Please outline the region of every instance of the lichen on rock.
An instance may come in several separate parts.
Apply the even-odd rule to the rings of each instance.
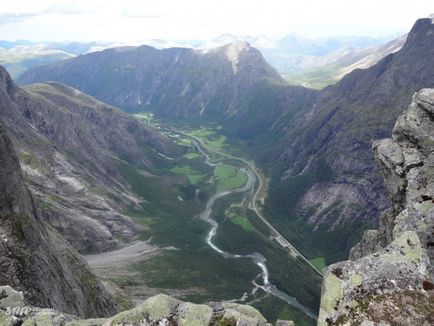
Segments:
[[[320,312],[318,325],[433,325],[434,297],[433,264],[434,252],[434,89],[423,89],[415,94],[408,110],[400,116],[394,128],[392,138],[373,142],[374,156],[383,170],[386,188],[394,208],[380,216],[380,229],[366,231],[361,242],[350,251],[350,260],[328,266],[324,276]]]
[[[28,307],[28,310],[35,313],[15,315],[9,312],[9,315],[0,309],[0,325],[8,326],[12,326],[17,322],[25,326],[131,326],[220,326],[265,326],[270,325],[258,310],[252,307],[240,304],[228,303],[195,304],[181,301],[164,294],[160,294],[146,300],[140,305],[130,310],[124,311],[112,317],[104,319],[81,319],[77,316],[67,315],[54,310],[49,311],[39,310],[38,308]],[[293,325],[288,321],[280,321],[280,325]]]

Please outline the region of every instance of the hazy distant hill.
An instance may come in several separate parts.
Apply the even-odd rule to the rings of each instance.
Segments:
[[[369,47],[344,47],[320,57],[311,57],[313,56],[300,57],[298,64],[298,70],[286,74],[285,77],[291,84],[301,85],[308,87],[320,88],[335,83],[341,79],[347,74],[356,69],[366,69],[375,64],[387,55],[399,51],[405,42],[407,35],[403,35],[387,43]]]
[[[75,57],[77,55],[83,54],[92,51],[101,47],[106,47],[107,44],[92,42],[88,43],[70,42],[36,42],[21,40],[13,42],[0,40],[0,64],[6,68],[13,78],[17,78],[23,73],[32,67],[56,62]]]

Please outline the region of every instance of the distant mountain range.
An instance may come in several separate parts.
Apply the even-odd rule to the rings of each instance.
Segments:
[[[208,47],[215,46],[241,41],[246,41],[261,51],[268,62],[276,68],[281,74],[286,75],[302,71],[306,69],[324,65],[336,60],[349,52],[378,47],[383,45],[394,39],[394,37],[381,38],[359,37],[335,37],[315,39],[310,39],[294,34],[290,34],[278,40],[272,40],[263,35],[254,37],[244,36],[246,37],[228,34],[224,34],[203,45]]]
[[[231,43],[246,42],[261,51],[265,58],[278,72],[295,85],[301,85],[318,88],[337,81],[346,73],[356,68],[365,68],[373,64],[393,50],[398,50],[397,46],[389,50],[382,47],[392,38],[349,37],[336,37],[317,39],[309,39],[294,34],[290,34],[279,40],[274,40],[262,35],[252,37],[224,34],[211,40],[184,40],[179,41],[155,39],[143,40],[129,44],[115,43],[43,42],[18,41],[14,42],[0,41],[0,64],[4,65],[15,78],[31,67],[58,61],[74,56],[102,50],[113,47],[146,45],[161,49],[176,47],[199,49],[209,49],[223,46]],[[363,60],[363,64],[358,62]]]

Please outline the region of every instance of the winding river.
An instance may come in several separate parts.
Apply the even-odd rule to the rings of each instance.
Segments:
[[[225,258],[230,259],[250,258],[261,270],[261,272],[252,282],[254,286],[253,292],[254,291],[259,288],[277,297],[303,312],[312,319],[316,320],[317,316],[308,308],[304,306],[295,298],[280,290],[273,284],[269,280],[269,272],[266,263],[266,258],[259,253],[253,253],[246,255],[235,254],[227,252],[221,249],[212,242],[217,232],[219,225],[211,216],[213,207],[217,200],[225,196],[235,193],[247,192],[248,191],[253,193],[256,181],[256,174],[248,167],[240,169],[249,177],[246,183],[243,187],[237,189],[215,193],[208,201],[205,209],[200,213],[199,217],[210,225],[211,228],[206,237],[206,243],[215,251]],[[218,166],[220,163],[212,163],[210,157],[199,142],[193,138],[189,137],[193,144],[205,158],[205,162],[210,166]],[[259,278],[262,278],[262,286],[255,281]]]

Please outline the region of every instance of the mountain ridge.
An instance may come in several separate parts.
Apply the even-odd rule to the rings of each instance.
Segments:
[[[281,77],[264,59],[260,52],[246,43],[241,42],[207,50],[197,50],[178,48],[158,50],[148,46],[109,49],[51,65],[32,69],[19,79],[20,84],[46,80],[54,80],[68,84],[110,104],[114,104],[128,111],[147,110],[154,111],[157,116],[166,118],[231,120],[244,119],[247,125],[257,129],[270,127],[277,118],[288,111],[280,97],[285,96],[292,99],[294,93],[302,93],[298,98],[309,102],[316,92],[300,87],[289,87]],[[260,108],[255,111],[263,119],[253,119],[248,109],[253,103]],[[269,99],[262,98],[271,92],[278,94],[271,105]]]
[[[434,72],[431,60],[434,55],[434,26],[429,19],[420,19],[414,25],[403,48],[398,52],[388,55],[371,68],[352,71],[336,84],[327,87],[321,92],[313,106],[301,112],[288,126],[287,142],[283,153],[276,153],[273,159],[280,157],[283,179],[275,182],[275,192],[287,193],[276,198],[269,206],[276,206],[277,198],[286,203],[281,213],[274,211],[282,216],[292,210],[288,205],[296,205],[297,212],[291,214],[295,217],[303,219],[316,228],[323,228],[330,231],[350,221],[356,221],[361,224],[375,223],[377,216],[390,206],[384,190],[378,168],[370,154],[370,145],[372,140],[386,137],[391,130],[398,116],[410,102],[413,93],[419,89],[434,86]],[[295,201],[289,201],[294,183],[299,180],[310,182]],[[342,243],[339,250],[348,252],[353,243]],[[357,229],[368,227],[361,225],[349,228]],[[341,238],[351,239],[354,235],[349,234]],[[334,244],[328,244],[330,248],[339,248]],[[325,166],[329,172],[323,173]],[[323,178],[328,175],[328,180]]]
[[[109,250],[117,246],[119,237],[131,238],[142,229],[124,213],[129,207],[138,207],[141,200],[130,190],[130,185],[120,174],[118,168],[119,161],[139,166],[145,171],[153,168],[159,159],[159,153],[170,155],[180,152],[165,139],[134,118],[118,109],[111,107],[67,86],[54,83],[35,84],[23,89],[16,86],[5,70],[0,68],[6,91],[5,97],[10,104],[0,107],[4,126],[9,130],[19,154],[26,179],[38,203],[41,215],[48,221],[80,252],[97,252]]]
[[[97,316],[101,317],[113,314],[116,310],[112,300],[101,284],[90,270],[87,264],[71,246],[55,231],[42,221],[37,211],[32,197],[24,182],[21,172],[20,166],[11,141],[0,123],[0,208],[1,222],[0,228],[2,236],[0,247],[0,277],[2,284],[8,284],[23,291],[25,299],[33,304],[42,307],[53,307],[60,310],[85,317]],[[3,91],[0,87],[0,97]]]

